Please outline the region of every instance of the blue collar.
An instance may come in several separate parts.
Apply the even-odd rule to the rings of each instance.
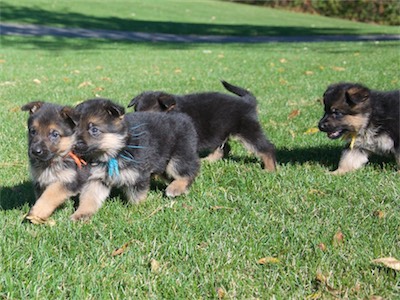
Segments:
[[[116,177],[119,177],[120,174],[119,169],[118,160],[115,158],[111,158],[108,162],[108,176],[112,178],[115,174]]]

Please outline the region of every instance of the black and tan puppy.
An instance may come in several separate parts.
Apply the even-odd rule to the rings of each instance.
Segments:
[[[328,87],[324,94],[325,113],[319,124],[319,129],[327,134],[328,138],[335,139],[343,136],[349,140],[349,145],[343,152],[340,160],[338,169],[333,173],[340,174],[358,169],[368,162],[369,153],[388,154],[393,154],[400,167],[400,147],[399,143],[400,135],[400,109],[399,105],[400,99],[400,91],[383,92],[371,90],[364,86],[359,84],[349,83],[337,83]]]
[[[190,118],[182,114],[170,115],[159,113],[138,113],[124,114],[124,108],[106,99],[92,99],[79,104],[72,116],[78,124],[78,141],[75,148],[76,152],[82,155],[90,166],[91,174],[80,195],[80,203],[78,208],[71,218],[76,220],[89,218],[97,211],[108,196],[112,187],[123,187],[129,202],[137,203],[145,199],[150,186],[150,178],[152,174],[160,174],[167,173],[173,180],[166,189],[166,195],[172,197],[186,193],[198,172],[200,163],[197,154],[197,140],[196,133]]]
[[[27,219],[38,219],[45,220],[52,214],[54,210],[70,197],[78,194],[88,175],[88,169],[82,166],[82,161],[71,151],[76,139],[75,136],[75,124],[65,112],[71,109],[54,104],[37,101],[22,106],[22,111],[29,111],[30,115],[28,121],[28,132],[29,148],[28,152],[30,164],[31,176],[34,184],[36,199],[35,203],[28,213]]]
[[[245,146],[249,150],[256,153],[262,160],[264,164],[264,168],[269,171],[274,171],[276,168],[275,147],[266,137],[259,122],[256,110],[257,104],[256,98],[249,92],[244,89],[222,81],[222,83],[227,90],[237,95],[236,96],[215,92],[210,92],[181,95],[174,95],[159,91],[148,91],[142,93],[131,100],[128,107],[134,107],[136,111],[179,112],[184,113],[190,116],[195,126],[196,131],[198,135],[198,152],[202,153],[206,152],[211,153],[206,159],[212,161],[219,159],[228,154],[229,150],[229,146],[227,142],[230,136],[237,137]]]

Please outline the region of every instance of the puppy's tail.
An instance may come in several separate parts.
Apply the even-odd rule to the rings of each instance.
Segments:
[[[226,89],[231,92],[239,96],[244,100],[253,105],[257,105],[257,102],[255,96],[247,90],[237,86],[235,86],[223,80],[221,80],[221,82],[225,88]]]

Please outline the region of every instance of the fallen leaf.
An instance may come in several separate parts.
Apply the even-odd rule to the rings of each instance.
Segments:
[[[374,216],[380,219],[383,219],[385,217],[385,213],[382,211],[378,210],[374,212]]]
[[[152,272],[157,273],[160,269],[160,264],[157,260],[153,259],[151,259],[150,263],[150,267]]]
[[[335,66],[331,68],[335,71],[345,71],[345,68],[341,67],[340,67]]]
[[[342,245],[344,241],[344,236],[343,234],[340,230],[334,235],[333,240],[333,245],[338,246]]]
[[[218,299],[224,299],[226,294],[225,290],[223,288],[219,287],[218,289],[217,287],[217,291]]]
[[[320,291],[317,292],[312,294],[306,297],[308,298],[305,299],[317,300],[315,299],[320,299],[322,296],[322,292]]]
[[[399,271],[400,271],[400,261],[393,257],[383,257],[385,258],[381,258],[372,260],[373,263],[378,263],[382,264],[391,269],[393,269]]]
[[[175,69],[174,72],[177,73],[182,73],[182,70],[178,68],[179,69]]]
[[[93,84],[89,81],[85,81],[83,82],[80,84],[79,84],[78,88],[80,88],[88,86],[92,86]]]
[[[380,296],[374,295],[370,297],[369,300],[384,300],[384,298]]]
[[[16,84],[16,82],[6,81],[1,83],[0,82],[0,86],[5,86],[10,85],[15,86]]]
[[[281,85],[285,85],[289,82],[281,78],[279,81],[279,82]]]
[[[266,257],[262,258],[257,261],[259,265],[260,264],[264,265],[267,264],[276,264],[280,263],[280,260],[278,258],[272,257]]]
[[[36,84],[41,84],[41,81],[38,79],[33,79],[33,82]]]
[[[6,62],[6,60],[1,59],[0,62],[0,64],[2,64]]]
[[[325,252],[327,248],[325,244],[324,243],[320,243],[319,242],[318,247],[321,251]]]
[[[312,71],[305,71],[305,75],[312,75],[315,73]]]
[[[182,207],[190,211],[194,210],[193,209],[193,206],[190,206],[184,203],[183,202]]]
[[[306,134],[314,134],[320,131],[319,130],[317,127],[313,127],[308,129],[303,133]]]
[[[287,60],[284,58],[282,58],[278,61],[280,61],[280,63],[287,63]]]
[[[12,108],[8,111],[13,112],[20,112],[20,110],[21,110],[19,106],[16,106]]]
[[[298,109],[296,109],[292,111],[288,116],[289,120],[290,119],[294,118],[300,115],[300,110]]]
[[[130,244],[130,242],[129,242],[127,243],[126,243],[121,247],[113,251],[111,255],[114,256],[120,255],[124,253],[127,249]]]
[[[102,87],[97,87],[93,89],[93,92],[103,91],[105,89]]]

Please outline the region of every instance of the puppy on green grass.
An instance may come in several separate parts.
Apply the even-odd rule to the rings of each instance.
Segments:
[[[34,222],[39,222],[44,221],[52,214],[54,210],[69,198],[78,194],[83,184],[88,177],[89,171],[82,161],[71,151],[76,140],[75,130],[76,126],[72,119],[65,113],[72,109],[70,108],[40,101],[35,101],[22,106],[21,110],[30,112],[28,123],[28,141],[29,145],[28,152],[31,175],[34,186],[36,201],[30,210],[26,218]]]
[[[124,108],[107,99],[92,99],[79,104],[70,116],[78,124],[77,135],[77,140],[74,150],[85,159],[90,166],[91,173],[81,192],[79,207],[71,218],[77,220],[90,218],[102,205],[109,194],[112,187],[122,187],[128,200],[133,203],[141,202],[146,198],[150,185],[150,178],[152,174],[161,174],[165,173],[171,177],[172,181],[166,189],[166,196],[173,197],[186,193],[198,173],[200,164],[197,154],[197,138],[195,129],[190,119],[182,114],[169,115],[160,113],[137,113],[125,114]]]

